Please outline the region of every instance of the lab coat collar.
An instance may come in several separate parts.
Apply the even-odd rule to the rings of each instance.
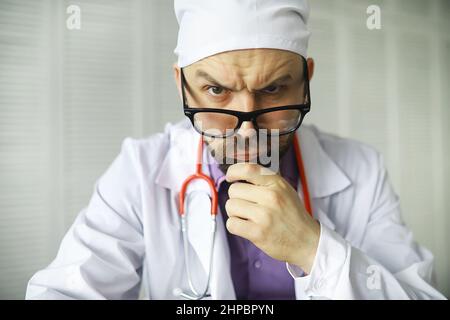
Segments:
[[[169,144],[166,155],[157,171],[158,173],[155,179],[155,184],[174,191],[179,191],[184,180],[195,172],[195,168],[198,143],[200,136],[192,127],[190,123],[186,119],[174,125],[168,124],[165,130],[168,134]]]

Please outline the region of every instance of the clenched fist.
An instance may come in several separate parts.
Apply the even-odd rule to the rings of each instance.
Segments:
[[[309,215],[294,188],[282,177],[257,164],[251,163],[238,163],[229,167],[225,179],[232,184],[229,189],[229,198],[225,206],[229,218],[225,224],[230,233],[246,238],[272,258],[296,265],[303,269],[306,273],[310,273],[315,256],[320,236],[320,224]],[[237,182],[243,179],[249,183]]]

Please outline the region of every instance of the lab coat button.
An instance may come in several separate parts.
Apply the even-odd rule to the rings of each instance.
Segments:
[[[255,260],[254,265],[255,268],[260,269],[262,265],[261,261],[259,260]]]

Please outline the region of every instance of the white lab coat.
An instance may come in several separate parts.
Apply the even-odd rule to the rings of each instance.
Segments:
[[[57,257],[48,267],[36,273],[28,283],[26,299],[134,299],[139,297],[154,299],[177,299],[173,288],[188,288],[183,255],[178,209],[178,193],[184,179],[194,171],[199,136],[186,119],[174,125],[168,124],[163,132],[138,140],[127,138],[123,143],[121,152],[106,172],[97,182],[88,206],[81,211],[62,241]],[[412,232],[402,223],[399,201],[390,184],[380,155],[371,148],[361,143],[320,132],[316,127],[304,125],[298,130],[314,215],[321,223],[321,232],[319,244],[311,273],[302,277],[301,270],[286,264],[288,270],[294,278],[297,299],[329,298],[336,299],[446,299],[431,286],[433,257],[430,252],[413,241]],[[210,238],[209,202],[206,184],[199,181],[189,188],[189,237],[193,278],[199,290],[205,281],[208,263]],[[236,299],[230,272],[230,255],[223,218],[218,218],[210,291],[212,299]],[[205,163],[203,171],[208,174],[208,167]]]

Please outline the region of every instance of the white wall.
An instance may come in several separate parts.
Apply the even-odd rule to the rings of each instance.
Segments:
[[[0,298],[23,298],[27,280],[35,271],[47,265],[55,255],[59,242],[76,215],[86,204],[92,192],[94,183],[117,154],[122,140],[127,136],[141,137],[161,130],[166,122],[182,119],[181,105],[176,92],[171,69],[177,29],[171,0],[90,0],[78,1],[56,0],[0,0]],[[384,154],[393,183],[401,198],[405,219],[414,231],[416,238],[435,253],[438,286],[446,295],[450,296],[449,227],[450,199],[445,181],[450,178],[450,142],[450,36],[450,3],[445,0],[383,0],[312,0],[311,28],[313,33],[310,53],[316,60],[316,72],[311,86],[313,106],[307,120],[327,131],[361,140],[373,145]],[[365,26],[367,4],[380,4],[382,9],[382,30],[369,32]],[[69,4],[79,4],[82,11],[81,30],[68,31],[65,25],[66,9]]]

